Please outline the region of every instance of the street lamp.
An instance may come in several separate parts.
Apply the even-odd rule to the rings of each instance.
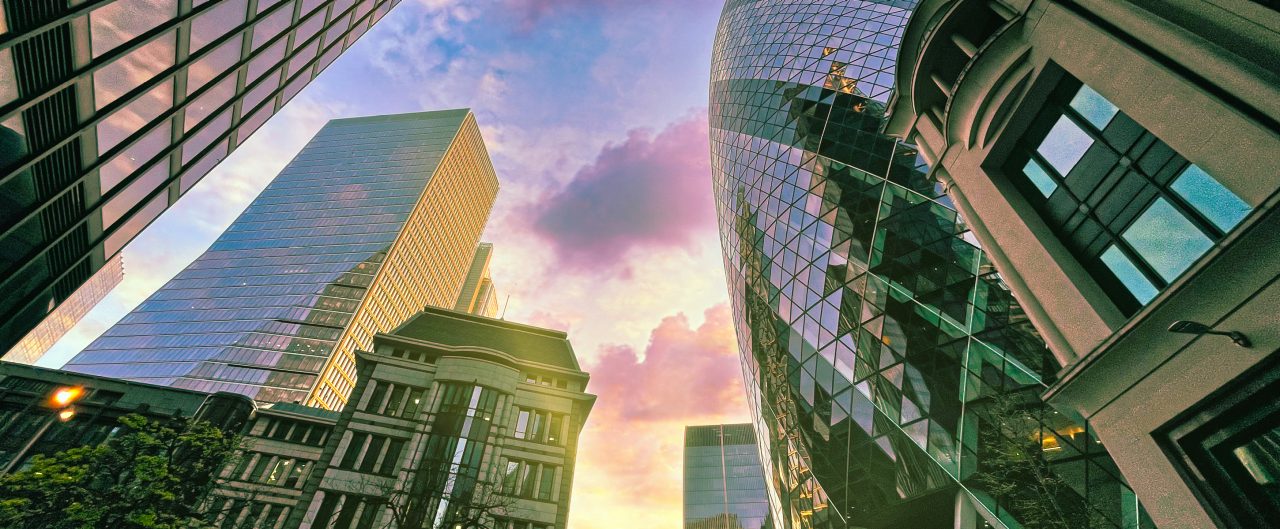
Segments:
[[[1219,335],[1229,337],[1235,345],[1246,348],[1251,347],[1251,342],[1244,334],[1237,331],[1214,331],[1207,325],[1198,322],[1181,320],[1172,323],[1167,330],[1170,332],[1197,335]]]

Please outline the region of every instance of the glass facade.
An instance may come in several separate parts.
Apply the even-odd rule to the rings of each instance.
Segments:
[[[3,356],[3,361],[27,364],[34,364],[52,347],[116,286],[124,279],[122,256],[118,254],[99,270],[69,298],[55,309],[47,318],[25,336]]]
[[[489,317],[497,317],[499,313],[499,305],[497,293],[491,277],[489,266],[494,246],[490,243],[481,243],[477,248],[465,281],[453,310]]]
[[[0,4],[0,289],[8,293],[0,302],[0,350],[7,350],[114,257],[135,236],[247,138],[400,0],[91,0],[86,2],[2,0]]]
[[[356,348],[369,349],[373,333],[390,330],[426,305],[452,304],[460,287],[498,187],[472,115],[464,110],[333,120],[316,135],[208,250],[67,364],[69,370],[211,392],[232,391],[266,402],[302,402],[314,388],[328,388],[325,397],[342,403],[355,377],[352,355]],[[333,381],[317,383],[321,371]]]
[[[1145,527],[1146,519],[1116,468],[1089,430],[1041,404],[1038,396],[1060,368],[914,149],[880,133],[902,31],[916,3],[911,0],[729,0],[723,10],[713,50],[709,112],[714,186],[728,285],[774,523],[783,528],[908,527],[923,529],[962,527],[961,505],[991,527]],[[1068,142],[1046,158],[1051,165],[1070,162],[1079,146]],[[1086,100],[1090,119],[1102,120],[1106,109]],[[1035,193],[1052,192],[1051,181],[1036,183]]]
[[[775,526],[771,523],[763,470],[752,424],[730,424],[725,425],[691,426],[685,428],[684,461],[684,529],[770,529]]]

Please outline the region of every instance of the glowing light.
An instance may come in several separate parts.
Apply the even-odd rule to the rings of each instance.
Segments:
[[[54,395],[52,399],[53,403],[58,406],[65,406],[78,399],[83,394],[83,389],[76,387],[60,388]]]
[[[59,420],[65,422],[69,420],[75,416],[76,412],[72,409],[66,409],[59,412],[58,416]]]

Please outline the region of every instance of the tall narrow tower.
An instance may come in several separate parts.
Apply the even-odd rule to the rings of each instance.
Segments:
[[[456,301],[499,186],[473,116],[464,109],[330,121],[207,251],[66,365],[69,370],[207,391],[234,391],[265,402],[298,401],[331,409],[340,409],[355,382],[354,350],[370,348],[374,333],[389,331],[428,305],[451,307]]]

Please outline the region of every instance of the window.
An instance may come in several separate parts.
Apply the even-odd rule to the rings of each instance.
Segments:
[[[420,388],[415,388],[410,391],[408,399],[405,405],[403,413],[400,416],[407,419],[412,419],[416,418],[417,413],[421,406],[422,400],[425,394],[425,390]]]
[[[562,445],[564,415],[540,410],[518,409],[514,437],[545,444]]]
[[[1254,367],[1154,433],[1157,440],[1187,482],[1205,498],[1206,508],[1218,518],[1221,526],[1239,529],[1270,526],[1280,518],[1280,408],[1274,396],[1280,393],[1280,356],[1272,358]]]
[[[337,468],[346,469],[354,469],[357,462],[369,439],[369,434],[356,432],[352,434],[352,438],[345,451],[343,457],[339,463]]]
[[[528,461],[508,460],[503,475],[503,489],[504,493],[525,498],[552,501],[556,472],[560,468],[556,465]]]
[[[1068,77],[1054,91],[1004,167],[1015,184],[1057,236],[1095,278],[1124,314],[1132,315],[1157,296],[1219,242],[1251,212],[1252,208],[1205,170],[1183,158],[1096,91]]]
[[[386,393],[387,383],[375,380],[371,380],[369,383],[373,390],[365,404],[365,406],[360,410],[375,413],[379,413]]]

